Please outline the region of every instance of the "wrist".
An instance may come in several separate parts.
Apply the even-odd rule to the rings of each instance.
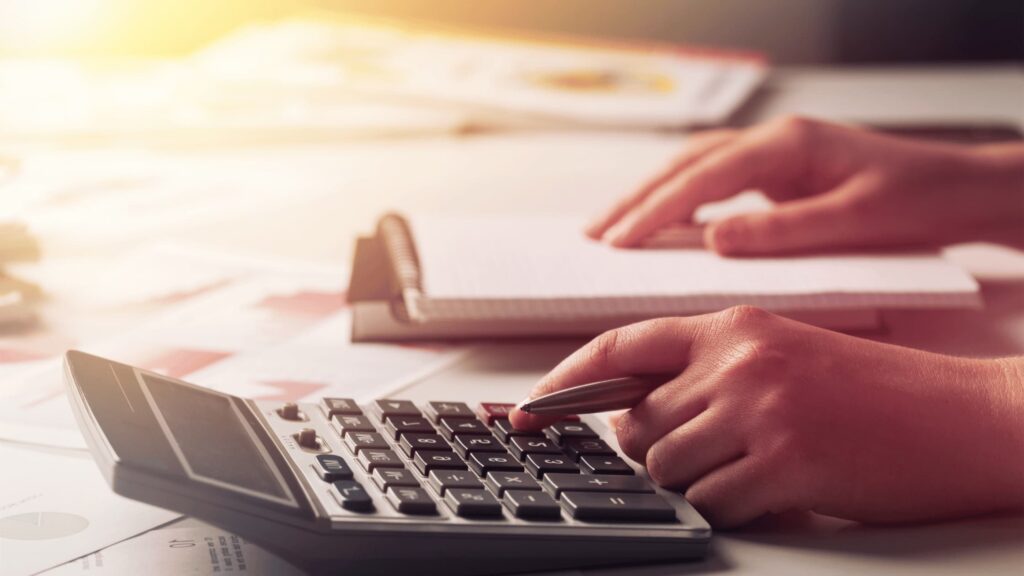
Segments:
[[[987,360],[975,360],[970,362],[975,365],[972,378],[980,389],[985,400],[986,410],[990,415],[988,430],[993,447],[1005,457],[994,463],[989,475],[992,482],[991,487],[1001,489],[1003,501],[1011,508],[1024,509],[1024,357]]]
[[[969,152],[970,161],[979,180],[979,184],[986,187],[1002,198],[1005,204],[1013,208],[1017,217],[1024,219],[1024,145],[1000,145],[982,146]]]

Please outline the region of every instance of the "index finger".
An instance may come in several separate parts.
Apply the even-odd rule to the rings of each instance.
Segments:
[[[768,185],[784,178],[793,171],[786,168],[790,165],[800,163],[800,157],[794,153],[793,139],[773,125],[747,133],[730,143],[716,149],[679,174],[673,181],[646,197],[605,233],[603,239],[617,247],[633,247],[654,231],[670,223],[689,220],[698,207],[706,203],[725,199],[748,189]]]
[[[707,154],[735,138],[737,133],[733,130],[722,129],[698,134],[690,139],[682,155],[644,184],[635,192],[624,197],[598,218],[588,225],[585,231],[587,235],[594,239],[600,239],[606,231],[653,193],[672,180],[682,171],[686,169]]]
[[[560,363],[534,387],[529,396],[534,398],[556,391],[596,381],[630,375],[657,374],[682,371],[688,364],[693,343],[702,337],[707,316],[697,316],[685,318],[662,318],[634,324],[606,332],[572,354]],[[510,419],[515,428],[525,430],[540,429],[558,420],[558,416],[530,414],[514,409],[510,414]]]

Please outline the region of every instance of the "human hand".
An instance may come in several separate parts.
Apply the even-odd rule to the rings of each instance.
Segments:
[[[619,247],[635,247],[667,225],[689,222],[697,208],[706,203],[726,199],[746,190],[759,189],[778,204],[771,211],[734,217],[710,224],[704,231],[704,244],[724,255],[771,254],[815,250],[914,244],[939,244],[976,239],[990,230],[1006,230],[1019,236],[1024,227],[1024,146],[1014,144],[972,147],[898,138],[858,128],[798,118],[787,118],[743,130],[717,130],[696,134],[678,160],[636,192],[625,197],[588,227],[587,235]]]
[[[658,388],[618,419],[615,430],[622,452],[644,465],[657,484],[680,490],[717,528],[740,525],[767,513],[804,510],[865,522],[904,522],[953,517],[1024,506],[1024,364],[1018,360],[978,360],[950,357],[861,339],[802,324],[747,306],[702,316],[652,320],[607,332],[567,358],[534,388],[531,397],[593,381],[633,374],[679,372],[679,376]],[[557,419],[515,411],[509,416],[518,429],[538,429]]]

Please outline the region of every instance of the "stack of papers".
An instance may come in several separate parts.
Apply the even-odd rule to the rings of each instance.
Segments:
[[[461,110],[479,123],[535,123],[549,125],[657,129],[721,123],[744,102],[765,78],[768,67],[758,54],[705,50],[666,44],[640,43],[434,26],[404,21],[388,21],[349,17],[294,20],[248,27],[212,45],[197,56],[197,63],[213,77],[306,86],[308,90],[341,91],[395,102]]]

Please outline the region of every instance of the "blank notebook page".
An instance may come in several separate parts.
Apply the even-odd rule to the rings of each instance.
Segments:
[[[655,302],[668,307],[711,308],[739,301],[792,309],[809,308],[979,306],[978,285],[963,269],[931,252],[855,254],[746,259],[724,258],[702,249],[645,250],[612,248],[583,236],[583,221],[564,217],[465,217],[416,217],[408,220],[420,259],[423,292],[427,301],[490,301],[521,302],[552,300],[562,301]]]

